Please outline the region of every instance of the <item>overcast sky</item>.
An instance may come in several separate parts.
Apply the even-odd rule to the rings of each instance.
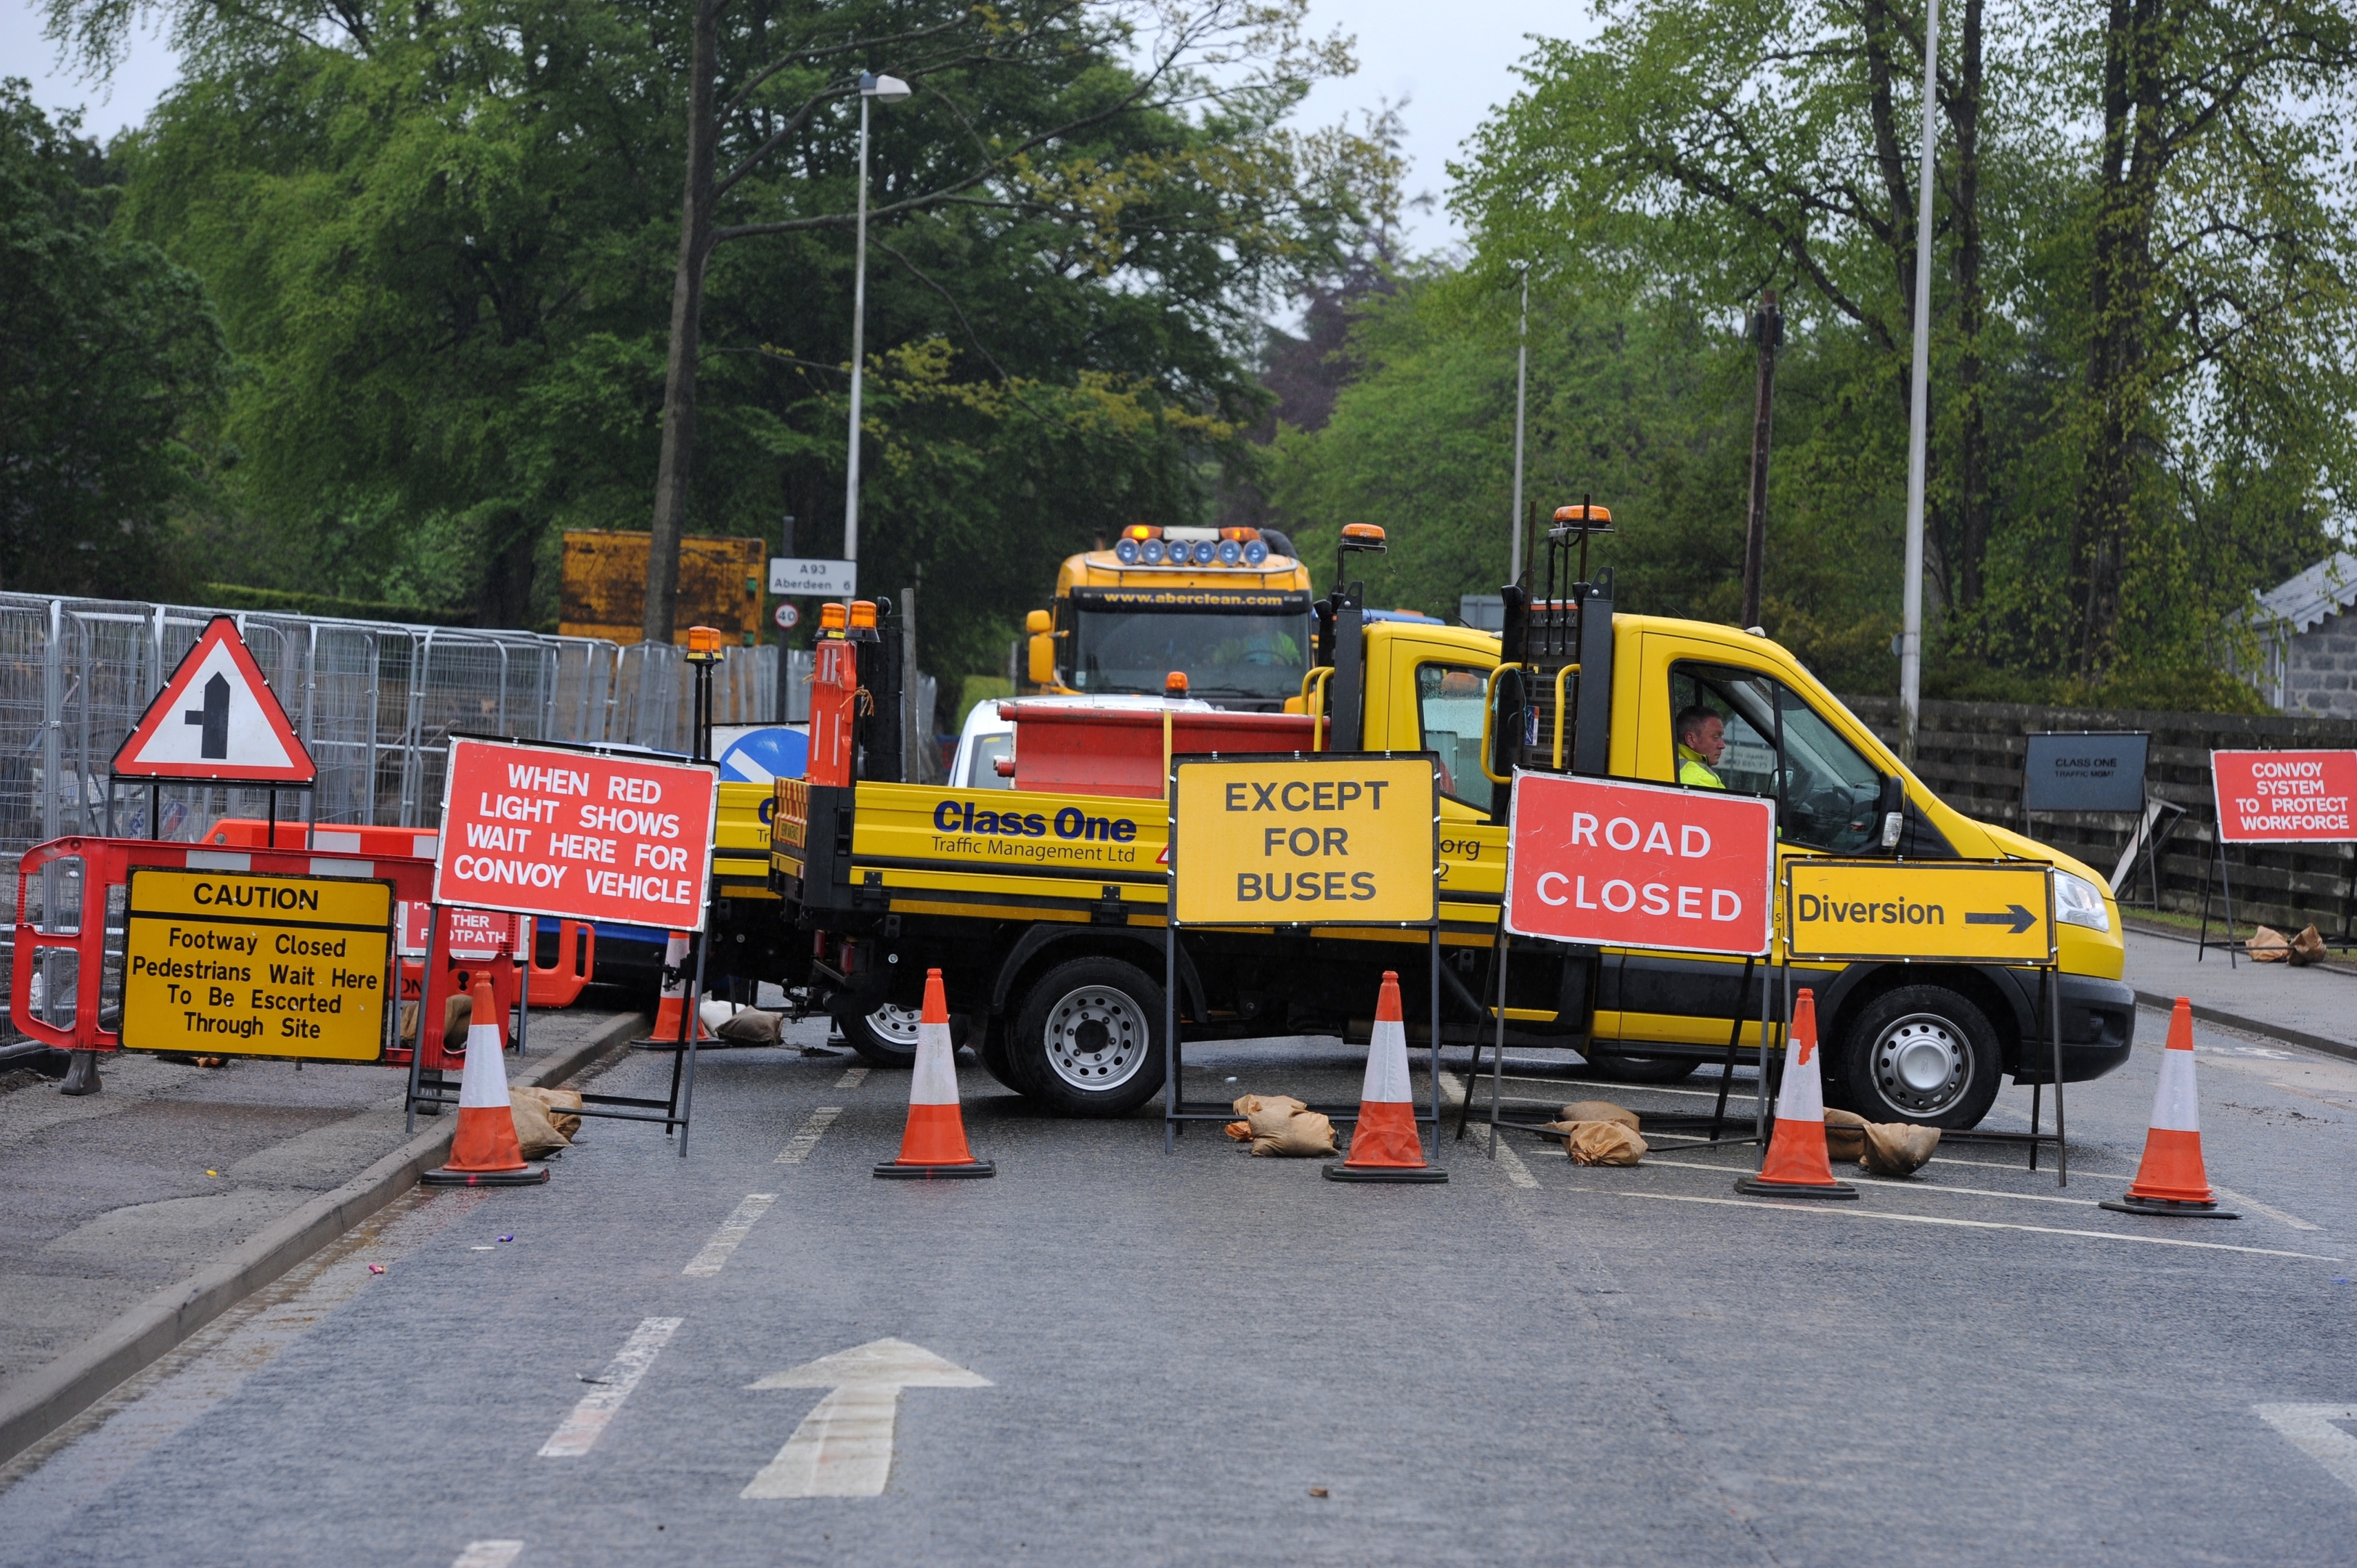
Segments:
[[[1308,124],[1329,123],[1385,101],[1405,103],[1410,197],[1423,192],[1446,200],[1446,163],[1491,108],[1505,102],[1514,89],[1512,66],[1528,51],[1527,34],[1585,35],[1595,27],[1585,5],[1517,0],[1462,0],[1437,5],[1426,0],[1312,0],[1314,25],[1320,32],[1339,27],[1356,36],[1361,69],[1355,78],[1322,86],[1308,102]],[[46,109],[84,105],[86,132],[102,138],[140,120],[173,81],[176,61],[160,38],[145,38],[111,84],[86,84],[59,67],[55,48],[40,37],[40,15],[27,0],[0,0],[0,73],[33,79],[35,99]],[[1448,245],[1458,236],[1446,211],[1410,214],[1409,244],[1420,251]]]

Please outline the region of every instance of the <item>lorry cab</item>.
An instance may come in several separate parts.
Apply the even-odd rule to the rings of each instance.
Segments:
[[[1735,628],[1659,617],[1614,616],[1609,774],[1618,778],[1761,796],[1778,802],[1780,866],[1801,856],[1889,857],[1899,877],[1908,861],[2026,859],[2053,864],[2066,1081],[2102,1076],[2127,1059],[2135,1017],[2116,907],[2104,880],[2086,866],[2019,834],[1966,818],[1935,795],[1784,648]],[[2023,1083],[2047,1079],[2036,972],[1934,964],[1794,965],[1794,984],[1814,987],[1835,1099],[1871,1119],[1969,1127],[1985,1115],[2007,1071]],[[1503,897],[1507,830],[1489,743],[1501,639],[1471,628],[1371,621],[1364,626],[1364,748],[1432,750],[1443,768],[1443,914],[1466,979],[1474,979],[1468,942],[1488,943]],[[1533,1037],[1587,1028],[1582,1048],[1600,1069],[1630,1080],[1671,1082],[1724,1051],[1738,1009],[1749,1018],[1740,1036],[1756,1046],[1767,969],[1740,961],[1653,950],[1602,949],[1556,979],[1544,965],[1523,965],[1557,989],[1553,995],[1509,994],[1509,1026]],[[1699,712],[1718,719],[1725,746],[1709,775],[1681,775],[1677,716]],[[1774,961],[1782,960],[1781,910]]]

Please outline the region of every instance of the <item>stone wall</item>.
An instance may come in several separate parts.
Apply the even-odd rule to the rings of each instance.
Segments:
[[[2291,713],[2357,719],[2357,616],[2345,612],[2331,616],[2307,631],[2288,637],[2278,656],[2281,660],[2278,694],[2271,694],[2276,705]]]

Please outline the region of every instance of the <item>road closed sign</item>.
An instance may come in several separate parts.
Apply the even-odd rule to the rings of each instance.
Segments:
[[[700,931],[705,922],[719,776],[712,767],[456,737],[451,743],[434,899],[448,906]]]
[[[302,877],[141,867],[130,872],[122,995],[122,1044],[127,1049],[374,1062],[382,1053],[393,904],[391,884],[340,877]]]
[[[2352,797],[2357,794],[2357,750],[2299,750],[2296,751],[2216,751],[2212,754],[2214,796],[2222,841],[2244,843],[2311,843],[2357,841],[2357,827],[2352,827]]]
[[[1795,857],[1786,867],[1790,953],[1797,959],[1940,961],[2002,964],[2047,964],[2055,961],[2055,934],[2051,913],[2050,866],[2037,864],[1857,861]]]
[[[1437,918],[1437,764],[1428,753],[1404,756],[1329,753],[1267,757],[1178,759],[1172,818],[1174,908],[1181,925],[1420,925]]]
[[[1773,802],[1746,796],[1581,777],[1518,773],[1512,796],[1505,909],[1506,927],[1512,934],[1563,941],[1737,955],[1764,955],[1770,946],[1775,843]]]

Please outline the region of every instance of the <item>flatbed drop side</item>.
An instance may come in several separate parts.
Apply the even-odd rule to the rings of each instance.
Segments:
[[[1159,1090],[1168,813],[1160,798],[780,780],[775,787],[769,865],[779,913],[795,935],[778,945],[790,991],[845,1020],[917,1000],[927,968],[942,968],[960,1036],[1006,1086],[1069,1114],[1124,1115]],[[1674,714],[1711,706],[1727,724],[1727,789],[1784,792],[1778,855],[1891,854],[1894,889],[1903,890],[1907,859],[2050,861],[2073,887],[2057,925],[2065,1080],[2099,1078],[2127,1059],[2135,1017],[2115,903],[2095,874],[2015,832],[1966,819],[1932,793],[1786,650],[1766,639],[1704,622],[1612,615],[1608,742],[1595,772],[1667,785],[1678,781]],[[1500,766],[1509,750],[1483,722],[1499,697],[1500,637],[1466,628],[1357,620],[1349,603],[1321,607],[1321,657],[1302,705],[1331,720],[1340,750],[1433,752],[1441,763],[1440,889],[1444,1031],[1468,1041],[1491,1026],[1507,843]],[[2045,1080],[2036,972],[1938,963],[1793,964],[1794,983],[1816,990],[1832,1099],[1875,1119],[1966,1128],[1985,1116],[2004,1075]],[[1577,1048],[1600,1071],[1632,1081],[1671,1082],[1722,1054],[1739,1007],[1739,1040],[1756,1048],[1770,968],[1705,954],[1574,947],[1514,938],[1505,1002],[1509,1043]],[[1410,1021],[1429,1015],[1421,935],[1275,925],[1263,930],[1186,931],[1181,941],[1179,1011],[1188,1039],[1326,1032],[1363,1038],[1383,970],[1400,973]],[[1880,832],[1895,802],[1905,830],[1887,851]]]

